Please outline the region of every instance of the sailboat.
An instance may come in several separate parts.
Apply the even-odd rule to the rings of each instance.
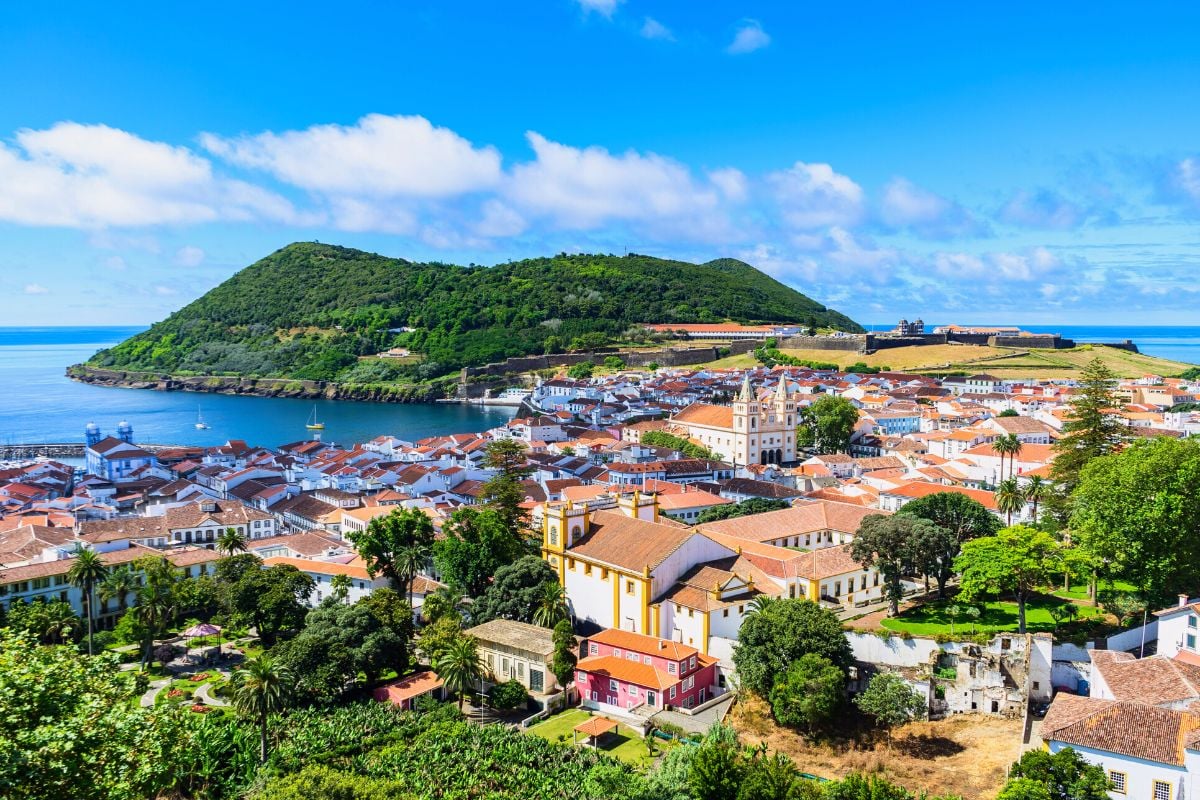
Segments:
[[[317,410],[315,405],[314,405],[308,421],[305,427],[310,430],[323,430],[325,427],[325,423],[317,421]]]
[[[197,412],[197,419],[194,425],[195,429],[200,430],[206,430],[210,428],[210,425],[203,421],[201,410],[198,405]]]

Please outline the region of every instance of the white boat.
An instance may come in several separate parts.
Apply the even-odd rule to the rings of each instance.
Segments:
[[[312,430],[323,430],[325,427],[325,423],[317,421],[317,409],[314,404],[311,414],[305,428]]]
[[[195,429],[200,430],[206,430],[210,428],[209,424],[203,421],[201,410],[198,406],[197,413],[197,420],[194,425]]]

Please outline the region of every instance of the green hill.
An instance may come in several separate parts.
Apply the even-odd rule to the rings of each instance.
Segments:
[[[92,357],[89,366],[181,374],[229,374],[353,382],[428,379],[466,365],[475,365],[514,356],[594,347],[639,340],[638,322],[795,322],[861,332],[859,325],[742,262],[724,258],[700,265],[637,255],[562,255],[483,267],[411,262],[347,248],[316,243],[294,243],[253,264],[146,331]],[[404,345],[421,356],[408,363],[359,358]]]

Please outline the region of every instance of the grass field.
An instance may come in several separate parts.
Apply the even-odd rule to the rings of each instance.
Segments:
[[[627,726],[620,725],[616,731],[607,735],[597,748],[629,764],[637,766],[649,766],[655,759],[648,754],[645,741]],[[551,742],[571,745],[573,728],[590,718],[589,712],[581,709],[573,709],[552,716],[548,719],[529,728],[528,733],[539,736]],[[658,754],[674,745],[655,739],[655,750]],[[560,740],[560,735],[566,738]]]
[[[956,621],[946,612],[952,602],[928,603],[903,612],[897,617],[884,619],[879,623],[885,629],[901,633],[923,636],[987,633],[1014,632],[1018,630],[1018,609],[1016,602],[1006,601],[987,602],[979,606],[982,613],[974,622],[963,616]],[[1062,599],[1043,596],[1037,596],[1026,603],[1027,630],[1031,632],[1053,632],[1057,628],[1049,610],[1062,604]],[[1079,619],[1083,620],[1101,613],[1098,609],[1087,606],[1077,606]]]
[[[1002,378],[1070,378],[1097,356],[1119,377],[1138,377],[1150,373],[1168,376],[1177,375],[1193,365],[1102,346],[1083,345],[1069,350],[1021,350],[971,345],[947,344],[882,350],[869,355],[846,351],[787,349],[780,351],[787,355],[806,360],[833,363],[843,367],[859,362],[876,367],[888,367],[893,370],[940,374],[955,372],[987,372]],[[716,368],[749,368],[758,363],[752,354],[733,355],[701,366]]]

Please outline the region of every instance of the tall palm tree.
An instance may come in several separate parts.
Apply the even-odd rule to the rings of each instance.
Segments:
[[[126,564],[110,570],[99,587],[99,596],[102,602],[106,603],[114,598],[118,604],[118,613],[123,614],[128,605],[128,596],[136,591],[139,585],[139,580],[137,575],[130,565]]]
[[[1026,486],[1024,488],[1024,494],[1026,501],[1032,503],[1032,516],[1035,523],[1038,521],[1038,510],[1039,502],[1048,494],[1050,485],[1046,480],[1039,475],[1032,475],[1028,477]]]
[[[228,558],[239,552],[247,552],[246,537],[235,528],[231,526],[226,528],[224,532],[220,535],[216,543],[216,550]]]
[[[431,554],[429,546],[417,543],[404,547],[398,553],[396,566],[408,596],[410,607],[413,602],[413,588],[416,577],[425,566]]]
[[[435,623],[444,616],[454,613],[460,617],[464,614],[466,607],[463,595],[449,586],[442,586],[425,596],[420,610],[422,621],[426,625]]]
[[[85,608],[87,616],[88,654],[93,656],[93,623],[94,617],[93,606],[95,586],[104,580],[107,570],[98,553],[92,550],[77,547],[73,563],[67,573],[67,579],[71,585],[82,590],[84,595]]]
[[[766,594],[758,594],[750,603],[750,614],[758,613],[764,611],[777,601],[777,598]]]
[[[1001,484],[1005,479],[1004,469],[1006,458],[1012,451],[1012,444],[1016,438],[1006,434],[997,437],[992,443],[992,447],[994,451],[1000,458],[1000,466],[999,477]]]
[[[486,673],[486,668],[481,659],[476,639],[472,636],[462,635],[449,643],[436,659],[434,669],[446,687],[459,695],[459,711],[463,708],[466,690],[482,679]]]
[[[343,602],[347,599],[352,583],[348,575],[342,574],[336,574],[331,579],[330,583],[332,591],[332,595],[339,602]]]
[[[537,606],[532,617],[533,624],[546,628],[553,628],[559,622],[569,618],[569,611],[565,589],[556,581],[547,581],[542,587]]]
[[[154,640],[175,615],[175,585],[178,580],[178,573],[170,562],[163,556],[141,559],[135,563],[144,575],[144,582],[137,590],[137,603],[135,610],[139,623],[146,629],[145,649],[143,655],[143,667],[149,663]]]
[[[1012,525],[1012,517],[1013,513],[1019,512],[1024,508],[1026,500],[1024,493],[1014,477],[1003,480],[997,488],[994,495],[997,509],[1006,515],[1008,525]]]
[[[270,714],[277,713],[286,707],[294,684],[290,671],[267,654],[249,660],[233,674],[233,704],[236,710],[246,716],[257,719],[260,731],[260,762],[265,763],[268,751],[267,723]]]
[[[1020,455],[1023,449],[1023,442],[1018,438],[1016,434],[1008,434],[1009,443],[1008,445],[1009,467],[1009,478],[1015,477],[1015,461]]]

